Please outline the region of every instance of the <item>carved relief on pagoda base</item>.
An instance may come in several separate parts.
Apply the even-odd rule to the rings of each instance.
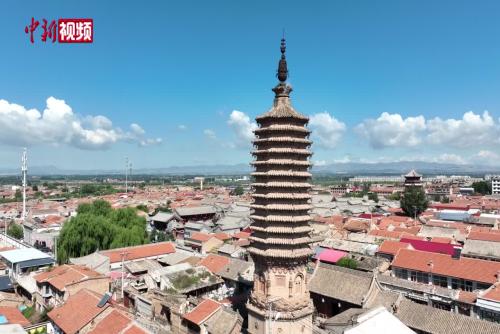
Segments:
[[[282,306],[278,306],[278,302],[273,302],[272,314],[274,315],[278,312],[280,312],[280,320],[291,320],[305,317],[313,313],[314,310],[312,302],[309,298],[307,302],[301,303],[302,307],[298,308],[294,306],[288,306],[289,310],[288,308]],[[249,312],[256,313],[265,318],[270,318],[269,307],[268,303],[263,304],[260,300],[258,305],[254,304],[255,300],[250,297],[249,301],[247,304],[247,308]]]
[[[312,302],[308,293],[307,295],[298,296],[290,298],[283,298],[276,300],[272,302],[272,307],[273,311],[286,312],[293,312],[304,309],[308,307],[312,307]],[[269,301],[276,297],[269,297],[257,292],[252,292],[249,298],[249,303],[260,309],[267,310],[270,305]]]

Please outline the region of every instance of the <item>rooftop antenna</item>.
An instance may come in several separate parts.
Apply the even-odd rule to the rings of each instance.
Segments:
[[[22,214],[21,219],[22,217],[23,222],[25,222],[27,214],[26,211],[26,196],[27,176],[27,149],[25,148],[23,149],[22,160],[22,164],[21,168],[22,174],[23,200]]]
[[[132,167],[132,163],[130,162],[128,157],[125,157],[125,185],[126,195],[128,192],[128,181],[129,175],[131,172]]]

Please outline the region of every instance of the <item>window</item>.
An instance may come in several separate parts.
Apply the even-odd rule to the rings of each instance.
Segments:
[[[429,280],[428,274],[427,273],[412,271],[411,274],[411,279],[412,281],[421,283],[428,284]]]
[[[460,289],[460,290],[472,292],[473,290],[473,283],[472,281],[468,281],[466,280],[453,278],[452,281],[452,289]]]
[[[447,287],[448,285],[448,281],[447,277],[442,276],[438,275],[433,275],[433,285],[444,287]]]

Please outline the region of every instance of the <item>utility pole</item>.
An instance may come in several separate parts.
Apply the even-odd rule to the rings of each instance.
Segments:
[[[22,164],[21,168],[22,174],[23,180],[22,178],[23,196],[22,217],[23,223],[25,222],[27,214],[26,211],[26,190],[27,182],[26,178],[27,174],[27,150],[28,149],[24,148],[22,156]]]
[[[132,163],[130,162],[128,157],[125,157],[125,185],[126,195],[128,192],[128,179],[129,175],[131,172],[132,167]]]
[[[125,189],[127,195],[128,192],[128,164],[129,162],[128,157],[125,157]]]
[[[120,254],[122,259],[121,268],[121,295],[123,301],[124,295],[124,263],[125,257],[130,253],[128,252],[121,252]]]

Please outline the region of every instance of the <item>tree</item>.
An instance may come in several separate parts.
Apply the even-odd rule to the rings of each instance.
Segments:
[[[420,187],[411,186],[413,187],[407,187],[400,201],[400,205],[405,214],[411,217],[418,215],[426,210],[428,206],[428,201],[425,193],[423,189]]]
[[[358,265],[357,261],[354,259],[347,257],[342,257],[336,264],[339,266],[344,267],[352,269],[356,269]]]
[[[148,213],[148,211],[149,211],[147,206],[143,204],[140,204],[136,206],[137,209],[146,213]]]
[[[234,190],[234,194],[238,196],[239,196],[243,195],[244,191],[243,187],[240,185],[238,185]]]
[[[401,198],[401,193],[399,192],[395,192],[391,194],[388,197],[389,200],[399,201]]]
[[[375,201],[377,204],[379,201],[378,194],[376,193],[370,192],[372,193],[368,193],[368,199],[371,200]]]
[[[20,201],[22,200],[22,196],[23,196],[21,191],[18,187],[18,189],[16,189],[14,197],[16,201]]]
[[[32,186],[32,190],[35,192],[36,192],[40,189],[38,189],[38,184],[37,186],[36,184]]]
[[[24,235],[22,226],[19,225],[14,223],[9,225],[7,232],[8,235],[16,239],[23,239],[23,237]]]
[[[77,212],[77,216],[70,219],[62,228],[58,241],[58,263],[66,263],[70,257],[78,257],[90,254],[98,250],[102,250],[143,244],[149,242],[146,230],[146,220],[142,217],[138,216],[135,208],[127,208],[114,210],[108,202],[101,200],[97,200],[93,202],[79,205]]]
[[[472,185],[473,188],[475,193],[478,193],[484,195],[491,194],[491,183],[489,182],[484,181],[480,181],[478,182],[474,182]]]

